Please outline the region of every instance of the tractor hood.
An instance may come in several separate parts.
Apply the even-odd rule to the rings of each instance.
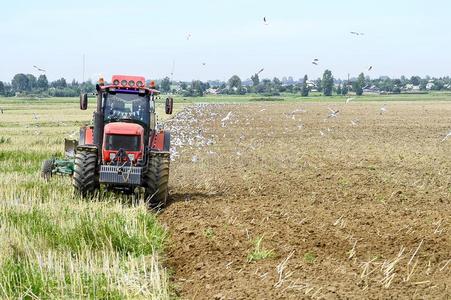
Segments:
[[[144,130],[142,126],[134,123],[116,122],[114,123],[110,123],[106,125],[105,124],[104,132],[105,134],[124,135],[137,135],[141,136],[144,134]]]
[[[138,160],[143,158],[144,148],[144,131],[143,127],[134,123],[116,122],[105,125],[104,130],[104,140],[102,149],[103,155],[103,161],[106,163],[118,163],[131,162],[134,166],[138,161]],[[124,160],[124,157],[129,158]]]

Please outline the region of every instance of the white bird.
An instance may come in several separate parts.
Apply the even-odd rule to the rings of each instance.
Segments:
[[[221,121],[221,122],[225,122],[225,121],[229,120],[232,114],[232,113],[230,110],[229,113],[225,116],[227,117],[224,117]]]
[[[451,138],[451,131],[449,131],[447,135],[442,139],[442,143],[443,142],[449,138],[450,136]]]
[[[269,24],[266,19],[266,17],[263,18],[264,25],[269,25]]]
[[[346,99],[346,104],[347,104],[351,101],[355,99],[352,97]]]
[[[373,66],[369,66],[368,69],[368,71],[371,71],[373,68]]]
[[[291,112],[291,114],[294,114],[300,112],[300,113],[304,113],[307,111],[301,108],[300,108],[298,109],[297,109]]]
[[[197,163],[198,159],[196,155],[192,156],[192,157],[191,161],[195,163],[196,161]]]
[[[359,119],[354,119],[356,120],[351,120],[351,125],[353,126],[357,126],[359,122]]]
[[[353,35],[360,36],[360,35],[364,35],[364,33],[354,32],[356,31],[353,31],[349,32]]]
[[[41,72],[45,72],[47,71],[43,69],[38,67],[39,66],[33,65],[34,68]]]
[[[337,116],[339,112],[339,110],[334,110],[328,107],[328,108],[330,112],[330,115],[329,113],[328,118],[334,117],[338,117]]]
[[[314,58],[313,61],[318,62],[320,60],[318,58]]]
[[[380,115],[381,115],[386,112],[387,112],[387,110],[385,106],[384,104],[384,106],[380,108]]]
[[[317,65],[318,65],[318,62],[314,61],[312,61],[312,64]]]
[[[320,130],[320,135],[323,136],[325,135],[323,131]]]
[[[190,39],[192,35],[191,33],[187,33],[186,38],[187,40],[191,40]]]
[[[35,113],[33,111],[33,117],[35,121],[38,121],[39,116]]]

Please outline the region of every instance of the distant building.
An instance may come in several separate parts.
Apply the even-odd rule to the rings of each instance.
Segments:
[[[204,92],[207,94],[209,94],[216,95],[220,93],[219,89],[211,88],[208,89]]]
[[[311,89],[315,88],[316,89],[317,87],[314,81],[308,80],[307,82],[307,86]]]
[[[374,85],[368,85],[364,87],[363,90],[364,93],[379,93],[380,91],[380,89]]]
[[[404,90],[407,91],[420,91],[420,87],[419,85],[407,84],[406,83]]]

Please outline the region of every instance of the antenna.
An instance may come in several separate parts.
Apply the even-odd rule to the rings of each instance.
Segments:
[[[175,59],[173,59],[171,73],[171,82],[172,82],[175,69]]]
[[[172,95],[171,85],[173,81],[173,77],[175,69],[175,59],[173,59],[172,64],[171,74],[170,81],[169,95]]]
[[[82,69],[83,70],[82,73],[82,83],[86,82],[85,81],[85,54],[83,54],[83,58],[82,63],[83,64]]]

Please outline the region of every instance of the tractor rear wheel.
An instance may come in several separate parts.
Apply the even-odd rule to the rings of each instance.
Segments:
[[[53,161],[51,158],[50,160],[46,160],[42,163],[41,172],[41,176],[44,180],[49,181],[52,176],[53,165]]]
[[[96,153],[83,150],[77,152],[75,159],[73,179],[73,185],[76,191],[84,197],[92,196],[99,187],[98,177],[96,173],[97,165],[97,157]]]
[[[165,206],[167,201],[168,193],[169,169],[169,154],[162,155],[158,154],[151,157],[148,166],[147,171],[144,175],[145,193],[145,202],[152,208],[160,208]]]

